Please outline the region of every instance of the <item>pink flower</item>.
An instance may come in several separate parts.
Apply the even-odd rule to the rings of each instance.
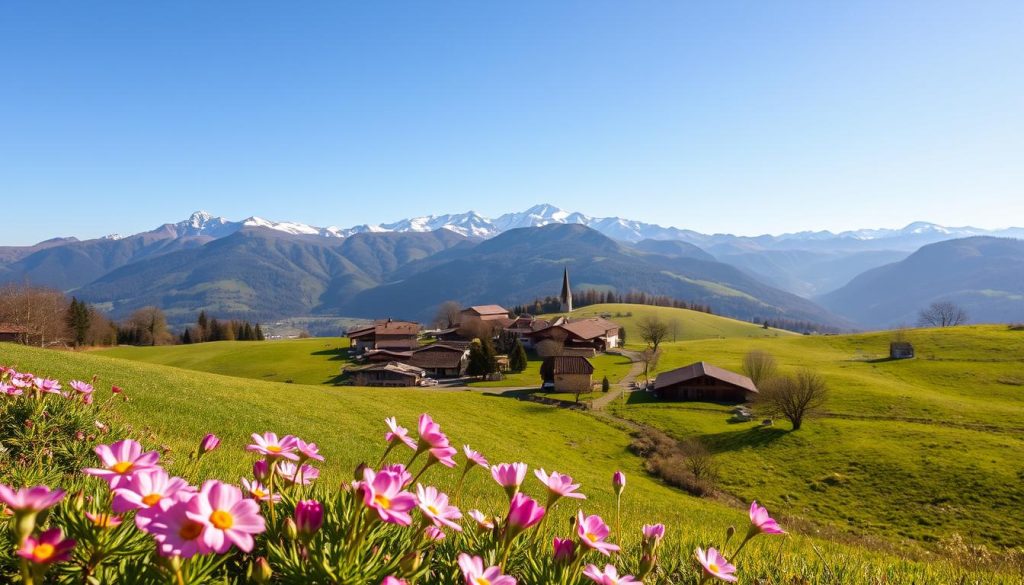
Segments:
[[[0,383],[0,395],[18,396],[23,394],[23,390],[13,385],[9,385],[5,383]]]
[[[418,425],[419,441],[416,451],[421,452],[431,448],[449,447],[449,441],[447,437],[440,429],[440,426],[427,414],[425,413],[420,416]]]
[[[411,449],[416,450],[417,444],[408,434],[408,430],[404,427],[398,425],[396,418],[392,417],[384,419],[390,430],[385,433],[385,439],[389,444],[397,440],[403,443]]]
[[[263,484],[256,480],[250,481],[246,478],[242,478],[241,481],[244,493],[256,501],[268,501],[272,499],[275,502],[279,502],[281,498],[280,494],[275,494],[271,496],[268,488],[266,488]]]
[[[495,465],[490,468],[492,477],[499,485],[503,487],[510,498],[518,491],[525,478],[528,466],[524,463],[513,463],[509,464],[503,463],[504,464]]]
[[[729,582],[736,582],[738,578],[734,575],[735,567],[728,562],[715,548],[709,548],[706,552],[698,547],[695,552],[697,560],[703,568],[705,575],[723,580]]]
[[[494,566],[485,569],[483,565],[483,560],[479,557],[471,557],[465,553],[461,553],[458,558],[458,563],[465,579],[466,585],[516,585],[516,580],[512,577],[502,574],[500,567]]]
[[[156,507],[162,511],[147,525],[146,530],[152,534],[158,543],[159,554],[166,557],[179,556],[183,558],[189,558],[200,552],[202,548],[202,537],[206,529],[206,524],[192,519],[189,515],[190,500],[199,497],[195,494],[179,493],[178,499],[165,498]]]
[[[458,452],[455,448],[448,446],[443,447],[438,447],[430,448],[428,452],[431,460],[438,462],[447,467],[453,468],[457,465],[453,457]]]
[[[407,581],[391,576],[387,576],[381,583],[380,585],[408,585]]]
[[[583,571],[584,575],[600,585],[639,585],[643,582],[637,580],[631,575],[619,576],[616,568],[612,565],[606,565],[603,572],[596,565],[590,564]]]
[[[749,511],[749,516],[752,524],[748,538],[757,534],[786,534],[774,519],[770,517],[767,509],[761,506],[756,501],[752,501]]]
[[[204,454],[214,450],[219,446],[221,441],[220,438],[213,434],[206,434],[200,443],[199,450],[199,454]]]
[[[251,436],[254,442],[247,446],[246,450],[258,453],[268,458],[283,458],[297,461],[300,457],[294,452],[296,448],[295,438],[289,435],[279,439],[275,432],[266,432],[261,435],[254,433]]]
[[[72,389],[81,394],[91,394],[93,391],[93,386],[85,382],[78,380],[73,380],[69,382],[69,385]]]
[[[377,473],[367,467],[364,471],[364,480],[358,484],[363,497],[364,505],[376,512],[382,521],[405,526],[411,525],[411,517],[408,512],[416,506],[416,496],[410,493],[402,491],[402,478],[395,473],[384,471]]]
[[[464,453],[467,458],[467,466],[477,465],[485,468],[489,468],[489,464],[486,458],[480,453],[471,449],[469,445],[464,445],[463,450]]]
[[[424,487],[418,483],[417,488],[417,503],[424,516],[436,526],[441,527],[445,526],[461,532],[461,526],[453,520],[459,520],[462,515],[458,508],[451,506],[447,495],[440,492],[433,486]]]
[[[46,379],[39,377],[35,377],[33,383],[36,389],[43,393],[56,394],[60,394],[61,386],[58,380],[50,379]]]
[[[575,550],[574,542],[570,539],[566,539],[555,537],[553,540],[553,556],[556,561],[570,562],[574,558]]]
[[[626,483],[626,478],[623,472],[619,471],[615,471],[613,475],[612,480],[613,489],[616,495],[621,495]]]
[[[440,542],[446,538],[446,534],[440,529],[436,526],[430,524],[425,530],[424,535],[430,540],[436,542]]]
[[[541,506],[534,500],[525,494],[518,493],[511,499],[509,512],[507,520],[510,531],[513,537],[538,523],[543,517],[545,513],[545,508]]]
[[[187,513],[188,518],[205,526],[201,540],[201,548],[206,552],[214,552],[221,554],[228,551],[233,544],[245,553],[252,550],[254,542],[252,535],[265,532],[265,520],[260,514],[259,505],[254,500],[244,499],[238,487],[215,480],[208,480],[203,485],[199,493],[190,500]]]
[[[111,390],[112,394],[119,394],[123,392],[122,388],[116,385],[112,385]]]
[[[557,472],[552,472],[549,476],[543,468],[534,472],[536,477],[547,486],[549,493],[549,504],[561,497],[566,497],[576,499],[586,499],[585,495],[576,491],[580,486],[580,484],[573,484],[570,476],[561,474]]]
[[[37,486],[30,488],[23,488],[16,490],[0,483],[0,501],[16,514],[23,513],[34,514],[52,507],[63,499],[65,492],[59,489],[51,490],[46,486]]]
[[[323,509],[320,503],[314,500],[303,500],[296,503],[294,515],[294,520],[300,536],[309,539],[319,531],[323,524]]]
[[[314,443],[307,443],[298,437],[294,438],[294,443],[299,455],[300,461],[305,461],[311,459],[323,462],[325,458],[320,454],[317,445]]]
[[[607,556],[611,553],[619,550],[619,546],[605,541],[610,532],[608,527],[599,516],[595,515],[588,516],[584,516],[582,511],[579,511],[577,518],[577,534],[583,544]]]
[[[278,464],[278,471],[281,477],[286,481],[294,485],[307,485],[319,478],[320,472],[318,469],[307,464],[303,464],[298,466],[290,462],[282,462]]]
[[[38,538],[30,536],[26,538],[24,542],[16,552],[21,557],[36,565],[47,565],[68,560],[72,550],[75,545],[75,541],[70,539],[64,539],[60,528],[52,528],[40,534]]]
[[[381,471],[388,471],[397,474],[401,479],[403,488],[407,487],[411,482],[413,478],[412,474],[408,472],[403,464],[397,463],[393,464],[385,465],[381,468]]]
[[[263,482],[267,481],[269,478],[270,470],[270,466],[267,460],[263,459],[253,462],[253,474],[256,480]]]
[[[113,490],[113,497],[112,509],[118,513],[125,513],[132,510],[139,510],[135,520],[137,527],[144,530],[155,515],[161,513],[161,509],[157,505],[166,498],[175,498],[180,492],[191,493],[195,490],[184,479],[177,477],[170,477],[168,473],[161,468],[153,468],[140,471],[135,473]]]
[[[159,467],[157,463],[160,454],[154,450],[144,453],[140,443],[127,439],[108,445],[99,445],[94,450],[101,462],[103,468],[89,468],[83,469],[83,473],[104,479],[112,489],[117,488],[129,478],[134,472],[151,470]]]
[[[104,529],[117,527],[123,522],[123,518],[107,513],[94,514],[86,511],[85,516],[92,522],[95,527]]]
[[[494,530],[494,521],[478,510],[474,509],[467,512],[468,516],[475,521],[478,527],[483,530]]]
[[[659,541],[664,537],[665,531],[665,526],[662,524],[655,524],[653,525],[643,525],[642,532],[644,539]]]

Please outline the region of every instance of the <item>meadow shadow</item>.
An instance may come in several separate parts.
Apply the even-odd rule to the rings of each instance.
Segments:
[[[747,447],[765,447],[784,437],[789,434],[789,430],[776,427],[767,427],[755,426],[747,429],[702,435],[698,438],[711,452],[716,454],[736,450]]]

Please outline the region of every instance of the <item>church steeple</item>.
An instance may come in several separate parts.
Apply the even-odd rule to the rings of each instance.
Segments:
[[[565,267],[563,275],[563,280],[561,294],[560,298],[561,302],[561,312],[565,313],[569,313],[573,311],[572,296],[567,267]]]

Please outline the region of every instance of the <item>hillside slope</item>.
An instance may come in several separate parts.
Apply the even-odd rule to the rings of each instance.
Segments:
[[[901,261],[871,270],[857,277],[845,286],[818,299],[828,308],[866,326],[884,326],[915,323],[919,310],[936,301],[951,301],[965,308],[972,323],[1024,321],[1024,240],[987,237],[973,237],[928,245]]]
[[[623,293],[639,289],[653,295],[665,295],[709,305],[718,313],[742,318],[765,317],[782,317],[829,323],[844,323],[841,319],[807,300],[765,285],[731,266],[717,262],[683,257],[671,257],[635,251],[583,225],[554,224],[542,227],[511,230],[461,253],[458,257],[409,275],[404,280],[361,292],[350,299],[337,299],[337,312],[355,316],[377,316],[401,309],[400,317],[429,320],[438,306],[449,299],[469,305],[487,302],[513,305],[557,293],[560,289],[562,268],[568,266],[575,289],[595,288]]]

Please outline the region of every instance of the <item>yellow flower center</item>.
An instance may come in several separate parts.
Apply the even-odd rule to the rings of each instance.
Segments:
[[[381,494],[374,495],[374,500],[377,504],[379,506],[385,509],[390,509],[391,505],[391,500]]]
[[[185,540],[193,540],[199,537],[203,530],[203,525],[200,523],[192,521],[186,521],[179,530],[179,536]]]
[[[436,515],[440,515],[440,513],[438,509],[434,506],[433,505],[429,505],[428,507],[427,505],[427,510],[432,514],[436,516]]]
[[[720,572],[720,569],[718,565],[712,562],[708,564],[708,568],[710,572],[716,573]]]
[[[491,585],[491,581],[483,577],[478,577],[474,579],[474,581],[475,585]]]
[[[45,561],[51,558],[55,551],[54,546],[47,543],[42,543],[35,546],[33,550],[33,556],[40,561]]]
[[[132,469],[134,463],[126,461],[121,461],[114,464],[111,468],[114,471],[119,474],[124,474]]]
[[[261,499],[265,498],[267,494],[261,489],[255,488],[257,489],[252,489],[250,493],[256,499]]]
[[[142,498],[142,503],[150,507],[155,505],[161,501],[162,495],[158,493],[151,493]]]
[[[273,453],[279,453],[283,450],[282,449],[279,445],[270,445],[266,447],[266,450]]]
[[[112,517],[108,514],[102,514],[94,518],[93,522],[95,526],[105,528],[111,526],[112,522]]]
[[[599,540],[598,536],[596,534],[587,532],[589,533],[586,533],[585,538],[589,541],[595,542]]]
[[[222,510],[215,510],[211,515],[209,519],[213,526],[221,530],[226,530],[232,527],[234,523],[233,517],[229,512]]]

